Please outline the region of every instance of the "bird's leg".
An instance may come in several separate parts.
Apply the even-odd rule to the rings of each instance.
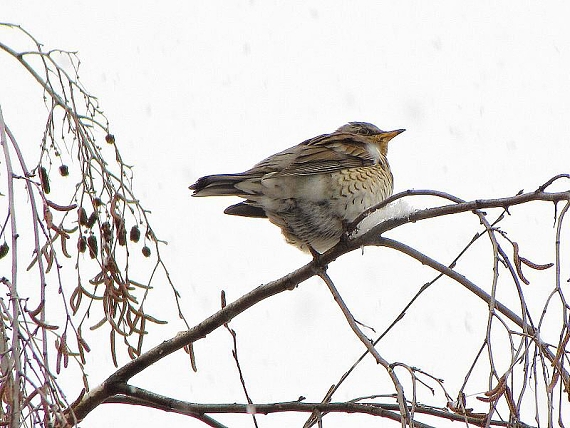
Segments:
[[[344,245],[348,243],[349,239],[349,227],[351,223],[346,219],[341,219],[342,231],[341,235],[339,239],[339,243],[341,243]]]
[[[322,254],[317,251],[309,244],[307,244],[307,246],[313,258],[313,263],[314,261],[315,265],[326,269],[326,266],[323,266],[321,260],[321,258]]]
[[[314,260],[318,260],[320,258],[321,254],[314,249],[310,244],[307,244],[307,246]]]

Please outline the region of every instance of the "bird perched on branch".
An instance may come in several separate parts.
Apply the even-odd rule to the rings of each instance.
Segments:
[[[194,191],[193,196],[238,196],[246,200],[225,209],[224,214],[258,218],[267,218],[274,224],[280,227],[287,241],[304,251],[323,253],[337,244],[345,232],[347,225],[366,209],[379,203],[393,194],[393,178],[387,159],[388,142],[405,130],[383,131],[374,125],[364,122],[350,122],[331,133],[318,136],[269,157],[242,173],[203,176],[188,188]]]

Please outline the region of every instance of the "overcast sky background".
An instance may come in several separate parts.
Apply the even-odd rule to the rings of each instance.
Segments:
[[[263,221],[225,216],[221,211],[235,199],[191,199],[187,186],[204,174],[243,171],[266,156],[314,136],[331,131],[349,121],[369,121],[384,129],[408,129],[391,143],[389,155],[397,190],[430,188],[445,191],[465,199],[510,196],[522,189],[533,190],[556,173],[569,173],[570,99],[570,7],[566,1],[538,2],[311,1],[300,3],[265,1],[208,2],[66,1],[56,2],[2,0],[0,21],[21,24],[49,49],[79,50],[82,83],[100,100],[125,162],[135,165],[135,190],[152,214],[151,220],[159,237],[169,242],[163,253],[191,321],[196,323],[219,308],[219,290],[225,289],[229,301],[308,262],[308,256],[285,244],[277,228]],[[314,280],[262,304],[231,322],[238,333],[240,357],[254,402],[290,401],[302,395],[316,402],[363,351],[322,283]],[[383,343],[379,352],[390,361],[401,361],[446,378],[446,385],[454,395],[484,336],[486,307],[453,283],[442,281]],[[422,284],[433,277],[429,270],[383,248],[343,256],[329,271],[356,317],[381,332]],[[195,345],[200,372],[190,373],[183,355],[173,355],[132,383],[194,402],[245,402],[231,355],[231,336],[222,330]],[[449,262],[477,230],[477,220],[466,215],[459,222],[449,219],[409,226],[389,235],[425,251],[443,262]],[[0,57],[0,101],[6,121],[19,138],[39,145],[45,114],[34,127],[23,102],[32,79],[6,74],[18,68],[3,53]],[[507,223],[531,259],[541,263],[552,260],[551,209],[531,213],[521,210]],[[160,423],[204,426],[184,418],[151,410],[105,405],[93,412],[81,426],[155,426]],[[336,398],[341,400],[388,390],[384,372],[369,360]],[[325,418],[325,426],[357,425],[392,426],[384,420],[353,416]],[[492,261],[487,255],[484,265],[459,265],[488,290]],[[261,426],[299,426],[305,418],[280,415],[260,418]],[[218,418],[232,426],[252,426],[248,416]],[[107,377],[109,368],[91,374],[92,386]],[[148,339],[149,346],[169,337],[169,333]],[[106,352],[97,362],[110,363]],[[456,378],[446,372],[457,365]],[[181,328],[174,322],[169,332]]]

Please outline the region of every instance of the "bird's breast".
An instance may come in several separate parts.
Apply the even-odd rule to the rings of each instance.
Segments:
[[[371,166],[346,169],[333,174],[332,179],[332,187],[337,190],[333,193],[333,202],[332,207],[348,222],[352,221],[361,213],[365,210],[381,202],[390,196],[393,191],[393,178],[389,168],[385,165],[380,164]]]

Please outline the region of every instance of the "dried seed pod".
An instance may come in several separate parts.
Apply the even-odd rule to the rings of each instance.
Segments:
[[[113,134],[107,134],[105,138],[106,142],[109,144],[114,144],[115,142],[115,138]]]
[[[59,168],[60,175],[65,177],[69,175],[69,170],[67,165],[61,165]]]
[[[142,254],[146,257],[150,257],[151,253],[151,251],[149,247],[145,245],[142,249]]]
[[[103,235],[103,239],[106,241],[111,241],[112,239],[112,229],[110,223],[107,221],[101,225],[101,230]]]
[[[85,236],[81,236],[78,238],[77,247],[79,251],[79,252],[83,253],[86,251],[87,247],[87,238],[86,240]]]
[[[96,258],[98,251],[98,244],[97,239],[95,235],[90,235],[87,240],[89,251],[90,256],[92,259]]]
[[[8,253],[9,251],[9,247],[7,243],[5,241],[4,243],[0,245],[0,259],[4,258]]]
[[[124,246],[126,245],[126,230],[125,223],[123,219],[119,220],[121,221],[115,222],[117,223],[116,228],[116,233],[119,245]]]
[[[101,199],[97,197],[93,199],[93,203],[95,207],[99,207],[99,206],[103,205],[103,203]]]
[[[129,237],[131,241],[137,243],[139,240],[141,235],[140,230],[137,225],[136,225],[131,228]]]
[[[97,211],[94,211],[89,217],[87,220],[86,225],[87,227],[92,228],[96,221],[98,217],[98,215]]]
[[[133,360],[139,356],[140,354],[141,353],[137,351],[135,347],[129,346],[127,350],[128,350],[129,357]]]
[[[42,166],[39,171],[39,174],[42,188],[44,192],[44,193],[49,194],[51,190],[49,182],[49,177],[46,168]]]
[[[113,223],[116,229],[117,229],[120,227],[121,223],[124,223],[124,219],[118,214],[114,214],[116,215],[112,216]]]
[[[79,224],[83,226],[87,226],[88,224],[88,219],[86,211],[83,207],[80,207],[78,210],[78,218]]]

